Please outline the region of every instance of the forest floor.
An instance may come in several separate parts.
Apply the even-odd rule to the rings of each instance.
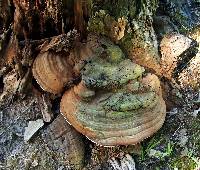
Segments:
[[[171,108],[171,110],[167,112],[166,120],[163,126],[157,134],[152,138],[148,140],[143,143],[142,153],[139,159],[139,165],[141,162],[142,169],[148,169],[150,166],[153,169],[179,169],[190,170],[195,169],[200,170],[200,130],[199,99],[199,94],[189,90],[183,93],[180,100],[179,106]]]

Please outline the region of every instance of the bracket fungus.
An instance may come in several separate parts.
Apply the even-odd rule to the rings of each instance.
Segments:
[[[50,51],[47,51],[43,53],[40,53],[37,57],[34,62],[32,72],[33,70],[33,75],[42,89],[48,92],[55,94],[61,93],[63,89],[66,84],[73,79],[72,68],[67,61],[67,59],[66,57],[59,54],[54,53]]]
[[[155,133],[162,125],[165,119],[166,109],[165,103],[162,97],[159,79],[155,75],[148,73],[145,77],[144,68],[134,63],[130,60],[126,59],[121,49],[117,46],[107,41],[100,41],[105,43],[101,45],[105,50],[94,50],[96,52],[94,57],[89,60],[81,71],[82,79],[78,85],[65,92],[61,101],[61,112],[69,123],[77,130],[99,145],[108,146],[121,145],[136,144]]]
[[[51,43],[46,42],[41,46],[41,50],[39,54],[36,58],[33,64],[32,72],[34,77],[40,86],[43,90],[54,94],[58,94],[62,92],[63,91],[65,86],[72,82],[80,73],[80,71],[86,61],[84,60],[92,55],[92,51],[87,46],[87,45],[77,42],[75,43],[73,39],[72,40],[72,35],[76,35],[72,32],[68,37],[63,35],[61,36],[54,37],[50,42]],[[70,46],[70,42],[74,44],[74,49]]]
[[[33,74],[40,86],[46,91],[56,94],[62,92],[66,83],[72,80],[74,76],[81,75],[81,81],[76,85],[66,91],[62,97],[60,108],[61,112],[69,123],[78,131],[83,134],[96,143],[105,146],[121,145],[136,144],[155,133],[162,125],[165,119],[166,109],[165,103],[162,97],[160,83],[158,77],[153,74],[146,73],[144,68],[128,59],[126,57],[120,48],[107,39],[90,34],[87,43],[75,43],[75,48],[70,51],[70,55],[67,56],[60,52],[56,53],[51,50],[44,51],[39,54],[35,60],[33,66]]]

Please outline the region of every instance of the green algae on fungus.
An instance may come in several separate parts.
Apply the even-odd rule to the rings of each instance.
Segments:
[[[98,47],[103,49],[100,50],[96,49],[95,50],[97,53],[98,57],[94,58],[91,59],[81,72],[82,72],[82,79],[87,87],[90,88],[106,88],[108,89],[115,88],[122,85],[126,84],[128,81],[136,79],[139,77],[141,77],[143,72],[145,71],[144,68],[136,64],[132,63],[129,59],[125,59],[125,56],[121,49],[116,45],[106,39],[102,39],[100,42],[102,47]]]
[[[139,94],[132,94],[125,92],[123,93],[116,93],[112,95],[112,96],[107,99],[105,103],[103,101],[102,104],[104,109],[108,111],[111,109],[114,111],[124,112],[127,111],[131,111],[135,110],[149,107],[150,108],[154,106],[155,106],[156,102],[157,102],[158,98],[155,93],[156,92],[150,92]]]
[[[82,79],[85,83],[86,86],[90,88],[104,88],[106,89],[115,88],[127,83],[130,79],[131,80],[135,79],[141,76],[144,71],[144,68],[143,68],[138,65],[134,64],[129,60],[128,59],[123,61],[118,64],[104,63],[106,62],[102,59],[97,58],[99,59],[94,59],[94,61],[90,64],[86,65],[84,70],[82,73]]]
[[[119,46],[115,45],[110,41],[106,39],[101,39],[100,42],[101,44],[99,48],[102,50],[96,49],[95,48],[96,55],[99,57],[95,57],[90,60],[88,64],[86,64],[84,68],[81,72],[82,72],[82,79],[87,87],[90,88],[106,88],[108,89],[115,88],[122,85],[126,84],[128,81],[136,79],[139,77],[141,77],[143,72],[144,72],[144,68],[136,64],[132,63],[129,59],[125,59],[125,55],[119,47]]]
[[[137,143],[150,136],[158,130],[162,125],[164,121],[166,109],[165,104],[162,98],[161,94],[155,93],[159,89],[155,89],[151,92],[147,91],[151,88],[145,87],[140,89],[136,92],[137,91],[132,92],[128,89],[118,89],[123,92],[114,91],[106,89],[107,90],[96,91],[94,96],[88,100],[83,100],[76,95],[73,89],[66,91],[62,98],[61,105],[61,111],[68,121],[71,124],[80,132],[87,136],[90,139],[98,144],[108,146],[133,144]],[[154,76],[155,81],[159,82],[156,76]],[[93,88],[94,91],[97,88]]]
[[[134,63],[130,59],[126,59],[119,47],[113,44],[105,38],[99,38],[99,47],[95,47],[94,52],[96,52],[92,59],[89,60],[81,71],[82,81],[76,86],[65,92],[61,101],[61,113],[66,117],[67,121],[79,131],[97,144],[108,146],[134,144],[141,141],[155,133],[162,125],[164,121],[166,112],[166,107],[161,92],[160,83],[158,77],[152,74],[143,75],[144,68]],[[96,48],[102,48],[100,50]]]

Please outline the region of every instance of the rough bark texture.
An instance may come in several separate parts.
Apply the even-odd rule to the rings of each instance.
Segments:
[[[194,0],[97,0],[9,0],[0,0],[0,169],[36,169],[40,170],[51,169],[135,169],[172,169],[176,168],[186,170],[200,169],[200,149],[200,120],[199,113],[200,94],[193,89],[199,89],[200,74],[199,69],[200,63],[199,56],[200,30],[199,26],[200,22],[200,0]],[[105,148],[94,144],[80,134],[64,120],[59,110],[61,98],[65,90],[80,87],[82,72],[90,66],[90,49],[85,50],[85,42],[90,40],[87,34],[95,34],[100,37],[106,37],[122,50],[124,58],[145,68],[144,76],[149,72],[156,74],[160,79],[167,110],[166,120],[161,130],[151,138],[135,146],[119,146],[112,148]],[[79,88],[83,91],[81,98],[85,100],[93,94],[95,88],[83,87]],[[98,83],[103,87],[106,81],[109,85],[98,93],[112,89],[112,78],[104,79]],[[93,70],[95,78],[100,78],[101,69],[97,73]],[[47,55],[47,59],[40,61],[39,57]],[[106,46],[102,45],[103,51],[110,51]],[[112,63],[111,59],[105,58],[109,55],[105,55],[103,59]],[[96,42],[91,42],[92,48],[96,48]],[[56,83],[56,89],[52,89],[51,83]],[[43,66],[50,62],[49,69]],[[61,75],[66,72],[70,73],[66,77]],[[43,120],[41,125],[37,125],[38,120]],[[67,56],[67,61],[63,60],[62,56]],[[25,134],[35,134],[29,138]],[[110,56],[117,54],[112,51]],[[112,93],[116,92],[115,87]],[[66,66],[61,64],[66,62]],[[121,77],[119,72],[117,76]]]

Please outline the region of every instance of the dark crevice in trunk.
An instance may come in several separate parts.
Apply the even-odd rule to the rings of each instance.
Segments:
[[[4,85],[3,80],[3,76],[1,76],[0,79],[0,93],[4,92],[3,91]]]

